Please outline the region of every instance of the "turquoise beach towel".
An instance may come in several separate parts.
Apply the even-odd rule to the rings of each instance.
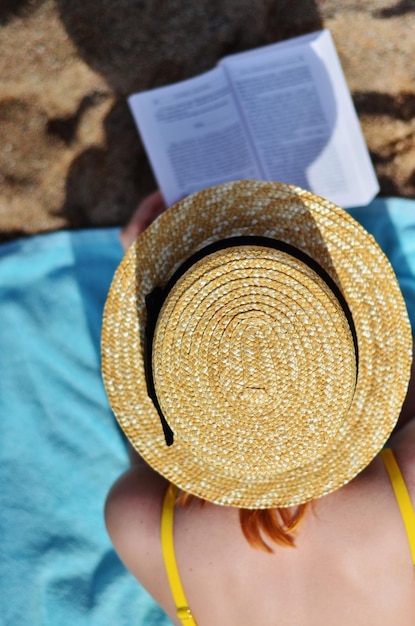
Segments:
[[[125,570],[112,549],[104,527],[103,504],[110,485],[129,463],[124,440],[108,405],[100,374],[100,332],[103,306],[114,271],[122,256],[118,228],[45,234],[0,245],[0,552],[0,624],[9,626],[163,626],[171,623],[149,596]],[[349,211],[373,234],[389,257],[401,284],[411,320],[415,325],[415,201],[396,199],[378,200],[367,207]]]

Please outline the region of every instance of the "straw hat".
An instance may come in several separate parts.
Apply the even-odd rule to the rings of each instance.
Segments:
[[[355,477],[381,449],[396,423],[409,381],[411,361],[411,331],[402,295],[390,264],[374,240],[353,218],[337,206],[297,187],[275,183],[243,181],[216,186],[193,195],[167,210],[140,236],[119,265],[105,307],[102,341],[103,377],[111,405],[121,427],[137,451],[157,471],[185,491],[218,504],[249,508],[268,508],[302,503],[333,491]]]

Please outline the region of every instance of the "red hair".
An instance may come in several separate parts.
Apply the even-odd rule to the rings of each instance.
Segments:
[[[253,510],[240,508],[239,513],[240,524],[243,533],[248,542],[252,547],[272,553],[272,549],[264,539],[267,539],[280,545],[295,547],[295,542],[293,534],[303,519],[307,509],[307,504],[303,504],[296,507],[292,510],[293,507],[257,510]],[[198,499],[203,507],[205,501],[190,494],[185,492],[180,492],[177,501],[181,506],[185,506]]]
[[[241,509],[239,511],[240,524],[243,534],[251,546],[270,552],[274,552],[263,537],[281,545],[295,547],[295,542],[293,534],[304,517],[307,508],[307,504],[303,504],[296,507],[294,511],[289,508],[281,508],[257,510]]]

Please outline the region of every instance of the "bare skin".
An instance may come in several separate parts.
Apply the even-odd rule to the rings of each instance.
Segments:
[[[126,251],[139,235],[146,229],[148,225],[158,217],[166,208],[163,198],[159,190],[157,190],[143,200],[139,205],[127,225],[121,230],[120,237],[123,248]]]
[[[249,546],[240,530],[237,509],[206,504],[202,509],[197,502],[186,508],[176,507],[174,539],[179,571],[188,601],[199,626],[218,624],[241,626],[256,624],[285,626],[338,625],[414,626],[415,620],[415,570],[412,564],[407,539],[390,483],[381,461],[377,458],[362,474],[348,485],[314,503],[298,532],[295,549],[273,545],[274,553],[270,555]],[[144,464],[137,464],[125,473],[112,488],[106,504],[106,524],[116,550],[126,566],[177,624],[174,607],[163,564],[159,535],[161,504],[167,485],[165,480]],[[411,421],[392,444],[410,490],[411,496],[415,503],[415,422]]]
[[[373,626],[412,626],[415,622],[415,569],[411,560],[408,542],[392,488],[381,459],[377,457],[359,476],[346,486],[314,502],[296,536],[296,549],[274,545],[271,555],[249,546],[240,529],[237,509],[207,504],[202,508],[198,502],[186,508],[175,507],[174,541],[179,570],[190,607],[199,626],[222,624],[245,626],[260,624],[264,626]],[[135,464],[115,483],[108,496],[105,513],[107,528],[116,550],[126,566],[169,615],[174,624],[179,624],[165,573],[160,544],[160,518],[162,502],[168,483],[136,456],[132,459]],[[415,385],[412,381],[402,416],[407,423],[392,437],[391,442],[415,505]]]

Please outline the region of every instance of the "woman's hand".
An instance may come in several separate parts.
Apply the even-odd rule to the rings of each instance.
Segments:
[[[160,191],[159,190],[146,197],[139,205],[126,226],[121,230],[120,237],[122,246],[125,252],[136,239],[149,225],[153,221],[166,209],[165,203]]]

